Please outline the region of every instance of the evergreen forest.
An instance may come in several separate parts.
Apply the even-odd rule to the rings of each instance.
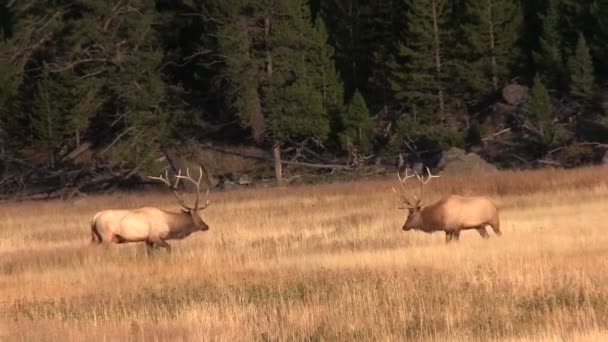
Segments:
[[[96,177],[103,169],[122,180],[139,173],[157,173],[163,169],[158,157],[169,152],[211,147],[251,146],[265,152],[269,175],[280,180],[289,161],[317,172],[420,161],[431,167],[438,153],[455,147],[474,152],[500,168],[567,167],[600,163],[608,145],[608,1],[602,0],[177,0],[0,0],[0,194],[23,192],[34,182],[62,189],[76,184],[85,171],[89,176],[79,190],[111,178]],[[85,150],[87,158],[75,158]]]

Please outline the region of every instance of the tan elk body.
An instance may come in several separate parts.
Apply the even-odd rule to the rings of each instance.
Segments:
[[[210,228],[200,217],[199,212],[208,206],[209,201],[199,208],[200,184],[202,177],[202,169],[198,181],[191,178],[188,171],[186,177],[181,176],[181,171],[177,176],[174,186],[169,183],[167,173],[162,177],[149,177],[161,181],[173,189],[174,194],[182,207],[181,212],[172,212],[152,207],[144,207],[136,209],[113,209],[101,211],[95,214],[91,220],[91,232],[92,236],[91,243],[97,245],[104,243],[113,243],[117,244],[137,242],[145,242],[149,253],[153,248],[162,247],[168,251],[172,249],[165,240],[182,239],[197,231],[205,231]],[[190,207],[185,204],[176,191],[180,179],[187,179],[195,184],[197,192],[194,206]]]
[[[433,204],[427,205],[422,204],[425,185],[433,178],[439,176],[432,176],[427,167],[428,178],[425,180],[417,174],[402,178],[398,175],[403,194],[399,194],[405,206],[409,211],[407,219],[403,226],[403,230],[408,231],[413,229],[430,233],[443,230],[446,234],[446,242],[459,239],[461,230],[476,229],[483,238],[490,237],[485,226],[490,225],[497,236],[501,236],[499,215],[497,207],[489,198],[482,196],[465,196],[453,195],[445,196]],[[416,201],[410,201],[405,194],[405,181],[413,176],[417,177],[421,185],[421,193],[420,198],[413,196]]]

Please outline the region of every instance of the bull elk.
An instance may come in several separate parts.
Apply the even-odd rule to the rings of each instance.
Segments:
[[[191,178],[189,170],[186,170],[186,176],[181,175],[181,169],[175,178],[175,182],[171,184],[167,173],[158,177],[149,177],[150,179],[159,180],[170,188],[181,207],[181,211],[176,213],[153,207],[144,207],[136,209],[126,210],[113,209],[100,211],[93,216],[91,222],[92,245],[99,245],[103,243],[112,244],[117,244],[137,242],[145,242],[149,254],[156,248],[162,247],[171,253],[171,246],[165,241],[175,239],[182,239],[197,231],[207,231],[209,227],[200,216],[198,212],[208,207],[209,203],[208,197],[209,189],[207,189],[205,201],[202,206],[200,201],[201,183],[203,172],[199,167],[200,174],[197,180]],[[193,206],[186,205],[177,190],[181,178],[194,184],[196,191],[196,198]]]
[[[459,240],[460,230],[476,229],[483,238],[490,238],[485,225],[490,225],[496,235],[500,236],[498,209],[489,198],[480,196],[469,196],[449,195],[442,198],[433,204],[427,205],[423,204],[424,188],[432,179],[440,176],[432,175],[427,166],[427,178],[422,177],[416,172],[412,175],[408,175],[407,169],[404,178],[397,174],[401,188],[401,194],[394,187],[393,190],[400,198],[404,205],[401,209],[408,209],[409,213],[403,227],[404,232],[412,229],[430,233],[443,230],[446,234],[446,243]],[[410,201],[406,193],[405,181],[415,176],[420,184],[420,197],[413,195],[414,201]]]

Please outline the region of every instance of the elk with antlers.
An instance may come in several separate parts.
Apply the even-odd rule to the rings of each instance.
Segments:
[[[423,205],[424,186],[429,183],[431,179],[439,176],[432,175],[427,166],[427,175],[426,179],[415,172],[413,175],[408,175],[407,169],[404,178],[397,174],[401,188],[401,194],[394,187],[393,190],[400,198],[404,205],[401,209],[409,209],[409,214],[403,226],[404,232],[413,229],[431,233],[437,231],[446,231],[446,243],[459,240],[460,230],[476,229],[483,238],[488,238],[489,234],[486,229],[486,225],[490,225],[496,235],[500,236],[498,209],[494,203],[487,197],[450,195],[444,197],[431,205]],[[420,184],[420,193],[419,197],[412,195],[415,201],[411,201],[406,194],[405,181],[415,176]]]
[[[203,174],[202,168],[199,168],[200,175],[196,181],[190,175],[189,170],[186,170],[186,176],[182,175],[180,169],[173,184],[169,181],[168,172],[158,177],[148,177],[166,184],[171,189],[181,207],[181,212],[176,213],[153,207],[145,207],[129,210],[122,210],[114,209],[101,211],[95,214],[91,221],[92,239],[90,244],[97,245],[104,243],[114,243],[145,242],[149,254],[154,248],[163,247],[170,253],[171,247],[165,240],[182,239],[197,231],[205,231],[209,229],[198,213],[209,205],[209,200],[205,200],[204,205],[200,204],[201,181]],[[196,191],[196,198],[192,207],[187,205],[177,191],[181,178],[194,184]],[[206,198],[209,192],[207,188]]]

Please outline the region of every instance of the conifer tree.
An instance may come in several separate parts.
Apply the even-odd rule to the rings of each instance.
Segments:
[[[75,84],[71,91],[71,95],[77,100],[69,114],[68,123],[69,130],[73,133],[73,136],[76,147],[80,146],[84,133],[88,130],[90,122],[105,100],[100,93],[100,87],[98,83],[94,83],[83,81]]]
[[[32,122],[33,136],[36,142],[41,149],[47,152],[49,158],[50,166],[54,167],[57,151],[64,138],[66,116],[65,109],[61,105],[68,95],[68,89],[62,84],[60,79],[53,79],[49,74],[48,69],[45,69],[36,84],[32,105]]]
[[[344,149],[348,150],[353,147],[357,150],[364,153],[370,152],[372,148],[373,130],[373,122],[370,117],[369,111],[364,98],[361,93],[357,90],[354,94],[349,104],[346,112],[342,120],[342,131],[340,135],[341,144]]]
[[[407,34],[399,45],[399,49],[396,62],[392,64],[391,85],[397,99],[404,101],[412,108],[416,107],[419,115],[432,117],[439,113],[437,119],[442,122],[445,118],[446,107],[445,84],[445,78],[446,72],[443,67],[447,64],[443,59],[443,44],[448,33],[447,23],[448,15],[447,0],[409,0],[406,18]]]
[[[368,79],[364,88],[360,84],[359,89],[365,97],[370,108],[381,107],[384,115],[389,115],[389,108],[393,102],[393,96],[389,79],[391,71],[390,65],[396,51],[396,44],[404,30],[402,22],[405,14],[405,2],[398,0],[378,0],[380,1],[370,2],[370,17],[367,31],[369,36],[365,41],[370,61],[368,62],[370,70]]]
[[[534,59],[543,81],[551,88],[561,88],[563,84],[564,74],[564,62],[562,50],[562,40],[560,32],[560,23],[559,0],[550,0],[546,13],[541,16],[542,24],[542,33],[539,40],[540,46],[540,51],[534,53]]]
[[[544,146],[548,146],[553,141],[554,129],[551,100],[548,92],[542,81],[541,77],[537,74],[534,79],[533,85],[531,92],[526,104],[527,114],[528,118],[537,129],[534,133],[538,136],[538,142]]]
[[[574,56],[570,56],[569,63],[570,87],[570,93],[585,103],[589,101],[593,95],[594,71],[593,62],[585,38],[583,34],[579,34],[579,36]]]
[[[604,42],[608,41],[608,2],[604,0],[593,0],[590,5],[590,19],[593,23],[593,29],[591,38],[588,35],[590,50],[596,61],[604,61],[608,60],[608,45]],[[605,79],[608,74],[608,63],[597,63],[595,71],[603,75]]]
[[[486,0],[482,1],[472,0],[466,0],[466,13],[468,21],[463,28],[467,42],[462,53],[462,57],[469,56],[470,65],[464,78],[473,78],[477,80],[468,84],[478,84],[479,89],[473,89],[486,94],[488,90],[497,91],[511,71],[514,63],[517,59],[519,54],[517,41],[521,33],[522,13],[517,1],[513,0]]]
[[[314,43],[312,48],[317,51],[311,51],[310,56],[310,68],[314,75],[315,80],[314,88],[320,90],[324,111],[327,115],[329,120],[331,130],[336,133],[339,128],[340,121],[343,116],[345,111],[344,100],[344,85],[335,65],[334,54],[334,49],[329,43],[325,24],[322,18],[318,17],[315,21],[315,29],[314,34],[311,38]]]
[[[329,28],[331,41],[336,50],[336,59],[340,72],[345,84],[347,97],[351,96],[356,89],[361,89],[367,85],[367,80],[370,70],[370,65],[369,42],[371,31],[366,29],[370,18],[370,5],[364,1],[356,0],[325,0],[320,3],[321,9],[321,14]]]
[[[242,125],[251,129],[260,142],[266,138],[272,145],[277,183],[282,184],[282,174],[280,149],[282,144],[288,140],[309,137],[325,139],[329,132],[329,124],[326,110],[340,103],[339,89],[335,88],[336,80],[335,75],[327,74],[329,78],[324,81],[319,72],[319,65],[330,66],[329,62],[319,57],[319,52],[328,56],[329,50],[323,51],[325,42],[313,25],[307,3],[302,0],[268,1],[237,0],[218,4],[221,14],[218,36],[220,48],[220,58],[226,66],[224,77],[234,90],[234,105],[241,119]]]

